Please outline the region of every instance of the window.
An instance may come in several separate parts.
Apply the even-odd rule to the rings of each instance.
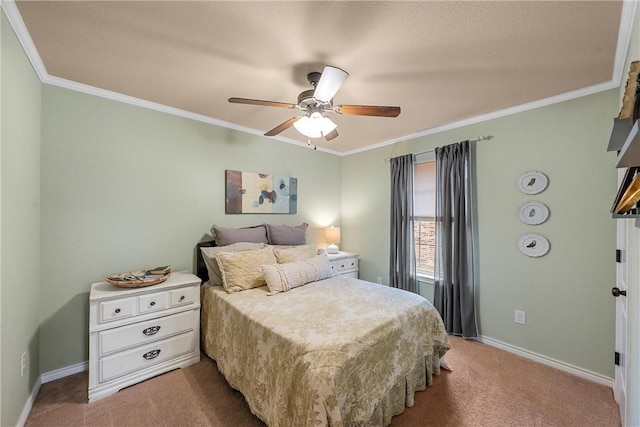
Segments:
[[[429,279],[433,279],[435,259],[435,161],[426,161],[414,164],[414,236],[416,260],[416,267],[418,276]]]

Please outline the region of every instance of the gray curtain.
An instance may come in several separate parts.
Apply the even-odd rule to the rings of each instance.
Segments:
[[[413,231],[413,155],[409,154],[390,159],[391,180],[390,221],[390,286],[416,293],[417,288],[415,254]]]
[[[447,332],[465,337],[478,337],[475,311],[474,284],[473,235],[472,200],[472,177],[470,159],[470,145],[469,140],[435,149],[436,165],[436,244],[434,304],[442,316]]]

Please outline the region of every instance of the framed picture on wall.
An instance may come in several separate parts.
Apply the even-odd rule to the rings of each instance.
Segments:
[[[230,214],[254,214],[258,213],[273,214],[297,214],[297,178],[260,173],[226,170],[225,175],[226,190],[225,195],[225,213]]]

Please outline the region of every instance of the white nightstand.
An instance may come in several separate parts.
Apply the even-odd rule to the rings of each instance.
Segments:
[[[191,273],[174,273],[163,283],[141,288],[130,289],[120,288],[105,282],[92,284],[89,300],[90,306],[89,335],[89,379],[88,398],[90,402],[106,397],[126,387],[162,373],[196,363],[200,360],[199,330],[200,320],[200,279]]]
[[[359,255],[355,253],[345,252],[341,251],[337,254],[326,254],[332,266],[332,269],[339,274],[349,277],[358,278],[358,259]]]

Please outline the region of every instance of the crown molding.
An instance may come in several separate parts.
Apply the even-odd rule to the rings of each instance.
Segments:
[[[99,88],[69,80],[49,75],[21,16],[14,0],[0,0],[0,4],[6,15],[38,77],[42,83],[116,101],[181,117],[230,129],[264,138],[263,131],[238,125],[210,117],[146,100]],[[339,156],[339,152],[322,147],[318,147],[285,137],[280,136],[269,138],[301,147],[307,148],[311,145],[315,150]]]
[[[210,124],[265,138],[262,131],[251,128],[238,125],[203,115],[134,97],[84,84],[48,75],[43,79],[41,79],[43,83],[87,94],[112,100],[181,117],[196,121]],[[309,144],[283,137],[274,137],[273,139],[302,147],[308,148]],[[340,153],[317,146],[316,150],[338,155]]]
[[[535,101],[478,116],[423,130],[418,132],[351,151],[341,153],[342,157],[359,153],[434,134],[514,114],[563,102],[620,87],[622,80],[626,75],[626,59],[633,31],[633,27],[639,0],[623,0],[614,64],[611,80],[607,82]]]
[[[618,40],[614,62],[614,67],[612,77],[612,81],[619,87],[626,77],[626,68],[625,70],[626,61],[633,31],[633,26],[638,6],[638,0],[624,0],[623,2],[621,14],[621,20],[618,35]]]
[[[613,81],[609,81],[604,83],[599,84],[577,90],[508,108],[454,122],[448,124],[427,129],[408,135],[358,149],[342,153],[341,155],[345,156],[359,153],[413,139],[463,127],[527,111],[555,104],[609,90],[620,86]]]
[[[624,72],[626,58],[631,39],[638,0],[623,0],[618,38],[611,81],[606,82],[577,90],[512,107],[431,128],[369,146],[345,152],[340,152],[322,147],[318,147],[278,135],[272,139],[302,147],[313,146],[315,150],[339,156],[347,156],[454,129],[539,108],[620,87]],[[222,127],[257,136],[264,137],[263,131],[238,125],[206,116],[138,98],[60,78],[49,75],[20,14],[14,0],[0,0],[0,4],[26,53],[41,82],[52,85],[169,114]]]
[[[33,67],[40,80],[43,81],[48,75],[45,67],[29,33],[14,0],[0,0],[0,5],[6,14],[7,18]]]

